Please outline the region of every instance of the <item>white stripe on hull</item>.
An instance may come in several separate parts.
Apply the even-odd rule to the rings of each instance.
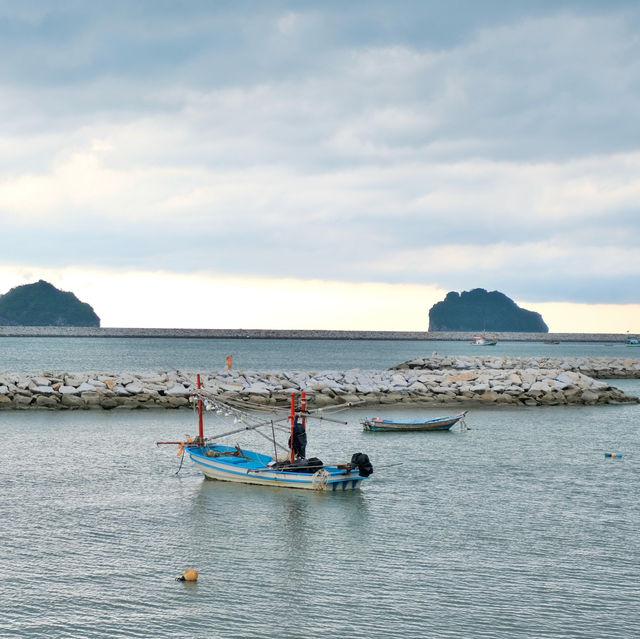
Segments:
[[[356,474],[335,476],[331,476],[324,482],[320,480],[314,480],[313,474],[265,472],[252,472],[239,468],[232,470],[217,465],[213,462],[204,463],[192,456],[192,460],[200,469],[207,478],[217,480],[247,484],[312,490],[339,491],[350,490],[358,488],[363,478]]]

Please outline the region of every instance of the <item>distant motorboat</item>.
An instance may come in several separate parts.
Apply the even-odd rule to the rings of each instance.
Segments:
[[[427,431],[450,430],[453,426],[464,418],[468,411],[464,411],[456,415],[443,417],[438,417],[426,419],[404,420],[382,419],[378,417],[370,419],[366,419],[362,421],[364,430],[373,431]]]
[[[478,336],[474,336],[470,342],[470,344],[474,345],[483,346],[493,346],[497,344],[497,340],[493,339],[487,337],[484,332]]]
[[[636,337],[628,337],[625,342],[627,346],[640,346],[640,340]]]

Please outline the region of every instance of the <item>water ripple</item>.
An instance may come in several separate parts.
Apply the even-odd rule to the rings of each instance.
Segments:
[[[374,639],[394,637],[562,638],[627,639],[640,624],[637,606],[640,554],[636,533],[640,524],[637,422],[640,410],[636,405],[609,409],[478,410],[469,415],[472,431],[434,436],[413,433],[389,438],[363,433],[358,425],[361,414],[354,410],[346,427],[330,424],[314,429],[311,445],[330,459],[360,449],[371,455],[376,471],[362,491],[331,495],[242,486],[206,481],[189,465],[175,476],[179,461],[171,450],[155,448],[152,442],[185,430],[182,413],[0,413],[0,429],[5,445],[0,453],[1,507],[0,529],[3,600],[11,603],[0,616],[0,637],[220,637],[227,639],[333,636]],[[201,571],[197,585],[174,581],[189,566]],[[621,448],[625,454],[619,462],[605,461],[602,451]]]

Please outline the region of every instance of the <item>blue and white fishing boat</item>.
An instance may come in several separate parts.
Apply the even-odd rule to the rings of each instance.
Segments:
[[[628,337],[625,342],[627,346],[640,346],[640,340],[636,337]]]
[[[216,397],[208,396],[200,390],[200,379],[198,375],[198,392],[192,397],[197,406],[199,419],[199,435],[181,442],[156,442],[160,444],[177,444],[179,448],[178,455],[187,455],[207,479],[265,486],[336,492],[357,489],[374,471],[367,454],[355,453],[344,463],[324,464],[319,458],[306,458],[306,421],[313,418],[334,421],[325,415],[317,416],[307,410],[305,393],[301,393],[300,404],[296,405],[295,398],[292,393],[290,410],[287,415],[247,424],[251,419],[250,413],[243,408],[223,402]],[[216,436],[205,438],[203,432],[203,407],[209,410],[223,411],[241,418],[245,425]],[[245,431],[255,431],[270,441],[274,450],[273,455],[258,452],[239,447],[219,444],[216,440]],[[276,442],[275,430],[287,432],[289,445],[284,446]],[[290,421],[289,427],[283,428],[282,421]],[[271,434],[261,433],[260,428],[266,428]],[[278,448],[285,453],[277,453]]]
[[[372,470],[365,468],[353,461],[334,466],[326,465],[316,458],[306,459],[297,459],[293,462],[285,461],[276,461],[272,456],[237,447],[210,444],[203,446],[185,446],[186,453],[207,478],[227,481],[266,486],[317,490],[344,491],[358,488],[363,480],[367,478]]]
[[[454,416],[437,417],[426,419],[403,420],[383,419],[378,417],[370,419],[366,419],[362,421],[364,430],[371,431],[437,431],[450,430],[457,423],[463,421],[468,411],[464,411]]]

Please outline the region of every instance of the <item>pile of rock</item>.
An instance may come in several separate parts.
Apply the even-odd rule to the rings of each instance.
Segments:
[[[31,407],[54,408],[98,408],[109,409],[118,407],[135,408],[146,406],[178,407],[188,405],[189,388],[182,381],[178,381],[179,374],[164,373],[140,375],[129,373],[69,373],[47,372],[32,375],[21,373],[0,372],[0,408],[26,408]]]
[[[447,368],[433,369],[426,365],[420,368],[415,359],[402,368],[386,371],[328,371],[310,372],[300,371],[262,372],[216,371],[201,375],[203,389],[206,394],[222,399],[248,401],[256,404],[286,406],[292,393],[306,392],[310,406],[315,407],[343,404],[411,404],[434,405],[487,404],[540,405],[583,404],[587,405],[638,402],[637,398],[626,394],[620,390],[577,371],[532,367],[522,368],[463,366],[461,358],[453,361]],[[162,371],[154,373],[72,373],[46,372],[35,375],[20,373],[0,373],[0,408],[99,409],[164,407],[173,408],[188,406],[195,391],[196,374],[191,372]]]
[[[640,378],[640,359],[604,357],[561,357],[526,357],[486,356],[440,356],[435,353],[429,356],[418,357],[393,367],[393,370],[411,369],[416,370],[433,370],[454,369],[458,370],[481,369],[493,369],[497,370],[512,369],[541,369],[571,371],[579,372],[590,377],[602,379]]]

